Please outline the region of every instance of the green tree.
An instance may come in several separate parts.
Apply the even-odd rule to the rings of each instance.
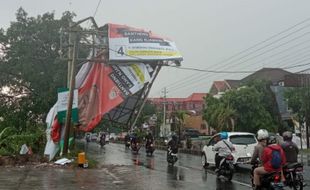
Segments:
[[[309,88],[288,88],[284,93],[284,97],[287,99],[288,103],[288,107],[291,109],[295,119],[299,122],[299,123],[301,127],[306,120],[306,114],[309,113],[310,113],[309,107],[310,103],[310,95]]]
[[[156,107],[148,101],[147,100],[140,114],[138,119],[137,120],[137,126],[141,126],[144,123],[149,120],[150,117],[154,114],[156,114]]]
[[[277,126],[278,130],[278,131],[283,132],[284,130],[283,122],[282,121],[281,114],[280,114],[276,99],[275,94],[271,89],[272,83],[271,81],[263,80],[252,80],[245,84],[246,86],[253,87],[261,94],[260,97],[260,101],[264,107],[266,111],[268,111],[270,114],[272,118],[274,124]]]
[[[66,86],[67,66],[66,62],[60,60],[58,55],[60,36],[60,28],[66,28],[73,15],[69,13],[65,13],[61,19],[56,20],[53,13],[47,13],[34,17],[28,17],[27,13],[21,8],[16,12],[16,21],[12,23],[5,33],[1,33],[0,42],[4,53],[1,58],[0,67],[0,89],[6,89],[6,92],[1,91],[0,99],[1,109],[7,110],[0,113],[0,117],[2,117],[5,123],[18,128],[21,130],[28,125],[33,125],[37,123],[43,123],[46,115],[49,109],[56,101],[56,92],[58,87]]]
[[[275,131],[276,127],[270,113],[266,110],[262,101],[262,93],[258,92],[257,88],[251,87],[245,87],[237,90],[232,90],[224,94],[221,98],[217,99],[212,97],[208,97],[205,99],[206,103],[206,107],[204,111],[204,118],[208,123],[212,127],[218,131],[225,130],[231,131],[232,130],[238,131],[257,132],[258,129],[263,128],[267,129],[271,131]]]
[[[71,22],[74,14],[67,12],[59,19],[54,19],[54,13],[47,13],[34,17],[29,17],[21,7],[16,14],[16,19],[6,30],[2,29],[0,31],[0,102],[0,132],[8,127],[14,131],[14,136],[5,138],[1,145],[3,147],[6,142],[11,142],[5,145],[9,151],[15,153],[20,146],[20,143],[27,142],[31,139],[33,144],[39,145],[44,143],[41,142],[41,133],[35,136],[38,138],[33,138],[36,132],[44,130],[45,117],[52,105],[56,102],[57,94],[57,88],[66,86],[67,66],[66,61],[60,60],[58,54],[60,38],[60,28],[67,29],[70,20]]]
[[[276,131],[276,126],[273,121],[271,114],[266,110],[261,100],[262,93],[258,92],[256,88],[252,87],[245,87],[238,90],[231,91],[227,93],[223,96],[225,102],[229,102],[232,108],[235,109],[238,114],[238,117],[236,121],[236,130],[241,131],[246,131],[256,133],[258,129],[264,128],[270,131]]]

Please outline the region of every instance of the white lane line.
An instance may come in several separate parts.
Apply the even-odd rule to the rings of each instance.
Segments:
[[[250,188],[253,187],[249,184],[241,182],[235,180],[231,180],[232,182],[243,186],[250,187]]]
[[[178,166],[180,165],[176,166],[176,167],[188,170],[190,170],[190,168],[182,166]]]
[[[121,180],[116,176],[112,173],[106,169],[103,169],[104,172],[112,177],[114,180],[112,183],[117,184],[121,184],[124,182]]]

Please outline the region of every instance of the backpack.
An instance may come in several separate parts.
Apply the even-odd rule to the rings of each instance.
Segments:
[[[281,165],[282,160],[280,150],[273,150],[272,148],[271,159],[271,165],[273,168],[274,169],[278,169],[282,166]]]

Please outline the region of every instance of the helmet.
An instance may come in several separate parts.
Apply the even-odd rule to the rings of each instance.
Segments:
[[[226,132],[221,132],[220,135],[221,139],[227,139],[228,137],[228,133]]]
[[[258,141],[264,140],[269,138],[268,137],[269,135],[267,130],[265,129],[260,129],[259,131],[258,129],[257,136]]]
[[[293,138],[292,134],[293,133],[289,131],[285,131],[282,136],[283,136],[283,140],[286,141],[292,141],[292,136]]]
[[[268,144],[276,144],[277,142],[277,140],[275,136],[273,135],[269,137],[268,140]]]

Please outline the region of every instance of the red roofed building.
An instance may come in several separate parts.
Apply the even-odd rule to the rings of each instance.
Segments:
[[[179,110],[186,111],[187,113],[185,117],[184,123],[184,127],[187,128],[194,128],[198,130],[202,133],[208,134],[207,124],[202,118],[202,112],[204,108],[204,98],[209,94],[205,93],[194,93],[189,96],[190,97],[184,98],[148,98],[148,101],[156,107],[158,112],[163,112],[163,107],[165,103],[166,107],[166,124],[170,126],[168,131],[172,130],[173,131],[177,130],[170,127],[173,125],[173,117],[171,113],[172,113]]]
[[[207,96],[207,93],[194,93],[189,96],[190,97],[184,98],[148,98],[149,102],[154,105],[156,106],[157,110],[162,111],[165,100],[166,100],[166,111],[167,113],[171,113],[172,111],[183,110],[187,111],[194,112],[199,115],[202,111],[204,107],[204,97]]]

